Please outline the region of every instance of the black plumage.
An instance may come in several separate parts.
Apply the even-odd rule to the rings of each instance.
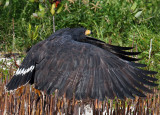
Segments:
[[[141,52],[127,52],[126,50],[132,49],[132,47],[123,47],[111,45],[99,40],[85,35],[86,29],[82,28],[68,28],[59,30],[50,36],[49,38],[34,45],[27,54],[18,70],[11,80],[6,86],[7,90],[13,90],[19,87],[28,83],[35,85],[35,88],[44,91],[48,94],[52,94],[57,88],[59,92],[59,96],[66,94],[67,99],[71,99],[74,95],[76,99],[80,100],[89,98],[103,100],[107,97],[113,100],[117,96],[118,98],[123,99],[126,97],[134,99],[134,95],[145,97],[144,92],[151,93],[153,91],[145,86],[157,86],[157,84],[153,82],[157,80],[157,79],[147,75],[152,74],[150,75],[156,74],[156,72],[139,69],[138,67],[144,67],[147,65],[143,64],[135,63],[138,59],[129,56],[138,54]]]

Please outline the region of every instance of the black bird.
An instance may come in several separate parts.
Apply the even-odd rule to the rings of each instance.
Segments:
[[[103,100],[107,97],[111,99],[115,99],[115,96],[120,99],[124,99],[125,97],[134,99],[136,95],[141,97],[145,97],[144,92],[151,93],[153,91],[145,86],[157,86],[157,84],[153,82],[158,80],[148,75],[156,74],[156,72],[152,71],[143,70],[137,67],[145,67],[145,64],[135,63],[138,59],[130,57],[130,55],[136,55],[140,52],[130,52],[124,51],[132,49],[132,47],[123,47],[111,45],[97,39],[87,36],[91,32],[83,28],[66,28],[57,31],[53,34],[47,39],[38,43],[31,48],[24,59],[21,65],[11,80],[6,86],[6,90],[12,90],[16,89],[21,86],[27,84],[34,84],[35,88],[42,91],[46,92],[48,94],[52,94],[57,88],[59,97],[66,93],[66,98],[71,99],[74,95],[76,100],[89,99],[96,99]]]

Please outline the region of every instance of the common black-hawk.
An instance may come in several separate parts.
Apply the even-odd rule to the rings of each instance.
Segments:
[[[19,87],[28,83],[34,85],[36,89],[46,92],[47,94],[51,94],[57,89],[59,93],[57,94],[61,97],[64,93],[68,99],[71,99],[74,94],[76,100],[89,99],[87,98],[103,100],[107,97],[113,100],[116,95],[119,99],[123,99],[126,97],[134,99],[135,94],[136,95],[141,97],[145,97],[144,92],[151,93],[153,91],[146,87],[146,85],[151,86],[157,86],[157,84],[153,82],[158,80],[157,79],[147,75],[157,74],[153,71],[143,70],[138,67],[145,67],[145,64],[135,63],[138,59],[133,58],[129,55],[136,55],[140,52],[127,52],[126,50],[132,49],[132,47],[123,47],[111,45],[97,39],[85,35],[91,32],[83,28],[66,28],[57,31],[53,34],[47,39],[38,43],[31,48],[24,59],[21,65],[11,80],[6,86],[6,90],[13,90]]]

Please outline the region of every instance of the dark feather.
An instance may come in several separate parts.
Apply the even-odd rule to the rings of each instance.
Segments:
[[[41,90],[45,92],[49,95],[53,93],[57,89],[60,97],[66,94],[66,98],[71,99],[74,97],[78,100],[87,99],[98,99],[102,101],[107,97],[110,99],[114,99],[116,95],[118,98],[123,99],[126,97],[134,99],[135,94],[136,95],[141,97],[145,97],[144,92],[152,93],[152,90],[149,89],[148,86],[155,86],[159,85],[153,82],[158,80],[150,76],[147,76],[148,74],[153,75],[158,72],[143,70],[136,67],[145,67],[145,64],[135,63],[131,61],[136,61],[140,60],[129,56],[132,55],[137,55],[141,52],[130,52],[125,50],[133,49],[133,47],[123,47],[111,45],[104,42],[100,40],[90,37],[85,37],[85,28],[77,28],[71,29],[69,28],[60,30],[53,34],[47,39],[37,44],[30,49],[27,55],[24,59],[19,69],[23,68],[27,71],[20,70],[17,73],[6,86],[8,90],[15,89],[22,85],[25,85],[26,83],[35,84],[35,88]],[[23,76],[22,73],[27,73]]]
[[[129,65],[136,67],[146,67],[148,65],[144,64],[137,63],[131,62],[129,62]]]
[[[143,93],[139,91],[133,86],[133,82],[132,79],[128,78],[130,77],[125,75],[124,74],[122,70],[117,70],[116,73],[118,77],[119,75],[120,80],[121,78],[124,84],[122,85],[125,85],[129,90],[130,91],[134,94],[141,97],[146,97]]]
[[[146,75],[146,74],[150,74],[153,75],[158,73],[154,71],[152,71],[144,70],[140,69],[137,68],[137,70]]]
[[[116,54],[117,56],[125,60],[130,61],[137,61],[141,59],[139,59],[130,57],[120,54]]]

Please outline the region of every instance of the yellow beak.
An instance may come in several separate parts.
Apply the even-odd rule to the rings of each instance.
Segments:
[[[86,30],[85,33],[85,35],[87,35],[91,34],[91,30]]]

